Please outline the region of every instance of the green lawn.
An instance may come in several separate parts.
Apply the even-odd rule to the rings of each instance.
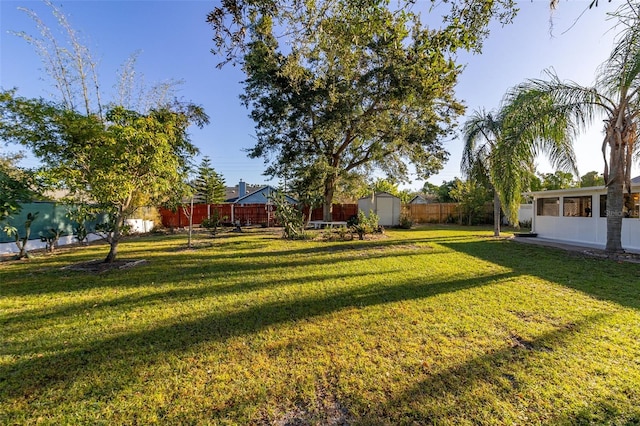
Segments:
[[[132,238],[121,245],[120,258],[146,258],[150,263],[132,269],[95,275],[60,269],[66,265],[105,256],[105,245],[80,248],[26,261],[0,263],[0,424],[271,424],[275,425],[338,424],[400,425],[453,424],[640,424],[640,265],[579,257],[555,250],[490,237],[491,229],[428,227],[408,231],[390,230],[384,239],[351,242],[283,241],[273,231],[229,234],[214,239],[199,235],[196,250],[186,251],[184,235]]]

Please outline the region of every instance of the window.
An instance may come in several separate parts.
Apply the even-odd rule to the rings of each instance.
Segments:
[[[537,216],[559,216],[559,200],[558,196],[553,198],[541,198],[537,200]]]
[[[624,193],[624,200],[623,211],[624,217],[631,218],[640,218],[640,194],[636,193],[630,193],[632,194]]]
[[[640,193],[634,193],[630,194],[626,193],[625,192],[623,202],[623,218],[640,218]],[[607,209],[606,205],[607,197],[606,195],[600,195],[600,217],[607,217]]]
[[[584,196],[582,197],[563,197],[563,215],[571,217],[588,217],[592,216],[592,196]]]

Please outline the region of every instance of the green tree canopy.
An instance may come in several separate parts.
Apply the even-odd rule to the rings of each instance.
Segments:
[[[115,259],[125,217],[131,210],[135,196],[143,194],[152,199],[163,196],[185,174],[188,159],[198,151],[189,141],[187,129],[190,124],[204,125],[208,119],[200,107],[190,104],[174,104],[155,109],[143,114],[116,106],[107,110],[104,120],[95,115],[85,115],[56,104],[40,99],[27,99],[14,96],[12,92],[0,92],[0,137],[7,141],[23,144],[31,149],[47,168],[49,175],[73,195],[82,200],[97,203],[110,212],[112,218],[107,238],[111,245],[106,261],[111,262]]]
[[[596,171],[592,171],[587,173],[580,178],[580,186],[584,187],[605,186],[604,176]]]
[[[0,155],[0,223],[21,210],[22,203],[28,202],[36,195],[34,177],[32,173],[26,170],[17,167],[15,163],[20,156],[18,155]]]
[[[344,0],[321,2],[309,2],[295,11],[296,21],[312,25],[313,31],[297,32],[294,40],[281,48],[270,13],[259,14],[249,28],[251,37],[244,60],[244,70],[247,75],[243,100],[256,124],[257,142],[249,152],[250,157],[263,157],[268,164],[266,175],[283,177],[292,171],[313,168],[322,188],[324,199],[324,217],[328,218],[337,183],[351,172],[368,174],[375,168],[400,181],[407,178],[411,164],[418,178],[426,178],[441,168],[448,155],[441,143],[443,139],[452,135],[455,119],[464,109],[455,98],[454,88],[461,69],[453,59],[457,49],[477,47],[481,36],[453,23],[440,30],[423,27],[416,13],[390,10],[386,1],[362,3]],[[488,20],[493,12],[490,6],[487,10],[468,9],[468,15],[482,14]]]
[[[15,142],[31,149],[44,165],[49,176],[78,200],[98,204],[109,213],[110,221],[101,227],[111,248],[105,262],[115,261],[125,219],[134,206],[134,199],[158,200],[185,178],[190,158],[197,153],[196,147],[190,142],[187,130],[191,124],[202,126],[209,120],[202,108],[192,103],[171,100],[173,83],[164,83],[147,91],[134,89],[138,83],[134,77],[134,57],[123,67],[117,94],[112,102],[103,102],[98,78],[97,65],[64,14],[47,0],[47,4],[58,23],[58,31],[51,31],[33,11],[23,9],[35,23],[40,35],[19,34],[34,46],[59,94],[58,102],[41,99],[27,99],[17,96],[15,90],[0,91],[0,138],[8,142]],[[141,102],[130,102],[137,97]]]
[[[561,171],[557,171],[553,173],[549,173],[539,174],[542,179],[542,189],[551,190],[565,189],[577,186],[574,181],[574,175],[571,173]]]

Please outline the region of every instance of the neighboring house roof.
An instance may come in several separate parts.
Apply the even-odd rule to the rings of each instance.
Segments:
[[[271,195],[277,191],[276,189],[268,185],[258,189],[258,190],[237,199],[232,203],[237,204],[267,204]],[[297,204],[299,202],[288,195],[284,195],[287,201],[293,204]]]
[[[231,187],[225,187],[225,202],[231,203],[236,201],[239,197],[240,190],[238,185]],[[260,185],[246,184],[246,196],[264,187],[264,185]]]
[[[428,202],[425,198],[420,195],[417,195],[411,199],[409,203],[410,204],[428,204]]]

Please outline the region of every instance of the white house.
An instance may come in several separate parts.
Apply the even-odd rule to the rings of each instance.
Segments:
[[[368,215],[372,211],[378,215],[379,219],[379,224],[383,226],[396,226],[400,224],[401,206],[401,199],[386,192],[379,192],[370,197],[365,197],[358,200],[358,208],[363,211]]]
[[[607,190],[604,186],[542,191],[528,193],[533,199],[532,232],[537,233],[538,237],[602,248],[606,247],[606,197]],[[632,251],[640,251],[640,179],[636,178],[632,180],[631,193],[625,195],[621,242],[624,249]]]

